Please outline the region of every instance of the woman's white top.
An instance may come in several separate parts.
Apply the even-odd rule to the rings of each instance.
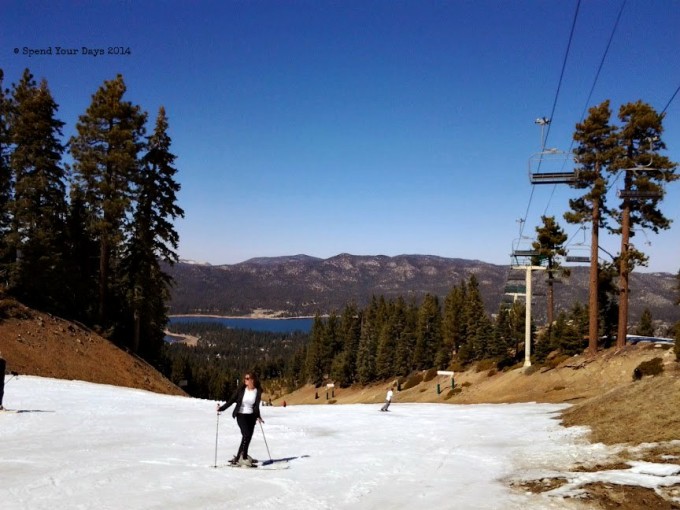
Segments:
[[[253,410],[257,395],[257,389],[250,389],[246,388],[239,411],[239,413],[244,414],[253,414]]]

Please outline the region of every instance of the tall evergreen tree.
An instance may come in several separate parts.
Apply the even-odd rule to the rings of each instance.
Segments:
[[[93,95],[91,103],[76,125],[77,134],[70,139],[70,149],[74,162],[73,167],[75,182],[82,190],[90,221],[88,228],[99,247],[98,291],[97,310],[98,320],[102,326],[110,326],[108,300],[115,289],[113,283],[118,278],[113,273],[118,266],[120,252],[125,235],[124,226],[126,218],[130,214],[140,167],[139,154],[144,145],[146,115],[139,106],[123,99],[126,89],[122,75],[118,75],[115,79],[106,81]]]
[[[386,379],[395,374],[395,370],[396,348],[400,332],[404,325],[403,319],[398,316],[398,311],[397,306],[394,302],[390,302],[388,308],[388,316],[379,333],[376,360],[376,374],[378,378]]]
[[[636,335],[647,336],[654,336],[655,332],[652,318],[652,314],[650,310],[646,307],[643,311],[640,318],[636,331]]]
[[[471,275],[466,286],[466,298],[464,312],[465,334],[459,353],[459,358],[461,362],[466,363],[477,359],[481,359],[486,353],[491,331],[490,324],[490,320],[487,316],[479,287],[479,283],[474,275]]]
[[[463,316],[466,297],[465,295],[466,289],[465,281],[461,285],[457,285],[452,288],[445,298],[442,322],[442,346],[437,356],[436,365],[441,367],[449,364],[454,354],[458,352],[464,335],[464,323]]]
[[[400,331],[395,352],[395,375],[407,376],[414,368],[413,355],[416,343],[416,334],[418,319],[418,308],[414,301],[406,303],[401,296],[397,300],[395,313],[398,317],[397,322],[403,321],[403,327]]]
[[[376,374],[376,359],[380,319],[381,311],[382,307],[377,298],[373,295],[371,302],[362,315],[362,320],[360,338],[358,348],[356,364],[357,368],[357,381],[361,384],[365,385],[375,380]],[[383,303],[385,299],[381,299]]]
[[[4,72],[0,68],[0,284],[6,285],[8,281],[9,265],[13,259],[10,249],[8,235],[10,233],[11,223],[10,200],[12,196],[13,184],[12,174],[9,163],[11,140],[10,142],[9,123],[10,107],[9,90],[6,89],[3,82],[4,78]]]
[[[12,227],[9,239],[12,249],[17,255],[12,271],[11,282],[15,294],[27,303],[46,310],[64,314],[65,292],[69,287],[65,272],[66,248],[66,175],[61,160],[64,148],[60,141],[64,123],[55,118],[57,106],[44,79],[39,86],[27,68],[18,84],[13,85],[10,115],[10,137],[13,149],[10,158],[10,164],[14,179],[14,194],[10,209],[12,216]]]
[[[415,368],[421,370],[431,368],[435,366],[435,355],[439,350],[442,342],[441,323],[441,313],[438,296],[427,293],[419,310],[415,349],[413,354]]]
[[[321,385],[324,379],[324,371],[323,346],[325,334],[325,325],[318,312],[314,318],[310,335],[310,339],[307,351],[306,363],[305,364],[308,380],[317,387]]]
[[[86,206],[82,189],[75,183],[71,186],[69,207],[67,218],[67,236],[69,257],[67,263],[67,268],[76,278],[71,280],[71,287],[72,295],[70,299],[72,306],[69,316],[89,324],[95,323],[97,308],[97,265],[98,247],[96,241],[87,227],[91,223],[88,218],[89,210]]]
[[[177,249],[179,237],[172,222],[185,214],[177,204],[177,194],[181,188],[175,179],[176,170],[173,165],[176,158],[170,151],[171,140],[167,132],[168,124],[165,109],[160,107],[153,133],[148,139],[146,153],[142,159],[142,165],[136,181],[136,206],[129,229],[130,233],[126,243],[123,265],[127,283],[127,301],[132,303],[134,326],[134,352],[140,352],[140,343],[143,338],[146,342],[141,351],[145,356],[154,356],[158,353],[164,337],[163,331],[167,321],[167,302],[170,296],[171,277],[162,270],[161,263],[172,265],[178,261]]]
[[[611,110],[607,100],[599,105],[589,109],[589,115],[582,123],[577,123],[574,138],[578,145],[574,151],[577,168],[577,179],[573,187],[586,190],[582,196],[569,201],[571,210],[563,215],[567,222],[579,224],[591,224],[591,244],[589,290],[589,308],[590,312],[589,335],[589,352],[592,356],[597,351],[598,339],[598,276],[599,228],[605,226],[606,196],[608,181],[604,172],[617,156],[618,152],[616,129],[610,125]]]
[[[617,347],[623,347],[626,341],[628,318],[629,284],[629,275],[637,265],[646,265],[646,256],[631,246],[630,241],[634,234],[634,227],[648,228],[655,232],[670,228],[670,220],[664,216],[658,206],[663,197],[664,191],[662,184],[676,180],[678,176],[673,173],[677,165],[665,156],[658,154],[659,150],[666,149],[661,137],[663,130],[662,115],[657,113],[651,106],[641,101],[622,105],[619,111],[619,119],[624,123],[620,132],[622,150],[621,155],[611,166],[611,171],[624,171],[624,192],[653,193],[648,198],[623,196],[620,208],[619,219],[621,238],[621,247],[619,257],[619,310],[617,340]]]
[[[566,251],[564,245],[568,238],[553,216],[542,216],[543,225],[536,227],[537,237],[536,241],[532,245],[542,259],[547,260],[547,310],[548,330],[549,332],[553,322],[554,310],[554,291],[555,275],[560,269],[560,265],[556,257],[566,255]]]
[[[343,387],[349,386],[356,381],[356,358],[360,339],[362,319],[361,314],[354,303],[348,303],[343,311],[340,323],[340,334],[342,341],[342,349],[334,361],[333,378]]]

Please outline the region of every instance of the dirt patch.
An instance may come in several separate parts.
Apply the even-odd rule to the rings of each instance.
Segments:
[[[143,360],[122,350],[90,330],[59,318],[36,311],[5,299],[3,303],[3,317],[0,321],[0,352],[7,362],[7,370],[27,375],[76,380],[134,388],[172,395],[186,395],[183,391],[174,385],[155,369]]]
[[[669,500],[658,494],[652,489],[636,486],[607,484],[600,482],[586,485],[582,488],[586,495],[580,500],[590,502],[593,508],[605,510],[669,510],[680,509],[679,505]]]

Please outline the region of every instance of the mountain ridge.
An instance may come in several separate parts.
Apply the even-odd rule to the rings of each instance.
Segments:
[[[496,313],[503,297],[511,267],[474,260],[427,255],[355,255],[342,253],[325,259],[302,254],[277,257],[257,257],[237,264],[201,265],[182,262],[166,269],[176,282],[171,295],[170,314],[192,313],[237,316],[251,316],[255,311],[268,310],[279,316],[307,316],[341,311],[350,301],[363,308],[373,296],[421,300],[428,293],[444,298],[452,288],[475,275],[488,313]],[[638,273],[631,274],[631,325],[637,321],[646,306],[650,309],[654,318],[667,324],[677,321],[680,314],[675,304],[677,281],[672,273]],[[588,266],[573,266],[571,276],[555,286],[556,310],[569,308],[574,302],[587,303]],[[545,317],[545,298],[538,296],[546,291],[545,278],[536,272],[534,277],[534,316],[540,320]]]

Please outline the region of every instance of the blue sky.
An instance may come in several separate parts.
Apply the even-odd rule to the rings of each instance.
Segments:
[[[621,104],[641,99],[662,111],[679,85],[680,5],[675,0],[627,1],[591,98],[586,102],[623,2],[619,1],[582,1],[558,96],[557,92],[577,1],[375,1],[369,0],[327,1],[24,1],[4,0],[0,6],[0,66],[5,72],[5,85],[16,82],[26,66],[39,78],[46,78],[57,101],[66,139],[102,82],[123,73],[128,89],[128,99],[144,107],[153,122],[159,106],[167,108],[181,191],[178,199],[187,216],[176,224],[180,237],[179,257],[218,264],[239,262],[252,257],[304,254],[325,258],[344,252],[360,255],[428,254],[506,264],[524,218],[523,236],[532,236],[542,214],[555,215],[570,236],[575,250],[585,236],[561,218],[575,192],[564,186],[536,186],[533,191],[527,175],[528,158],[540,149],[541,133],[534,119],[553,116],[546,146],[569,150],[574,127],[587,107],[610,98],[615,113]],[[680,267],[680,182],[669,185],[662,209],[676,223],[662,233],[639,232],[633,241],[650,256],[649,271],[677,272]],[[680,162],[680,96],[669,105],[665,121],[666,156]],[[109,45],[130,48],[131,55],[83,55],[82,47],[108,50]],[[77,48],[78,55],[25,55],[23,48],[40,49]],[[603,239],[602,247],[615,254],[619,239]]]

